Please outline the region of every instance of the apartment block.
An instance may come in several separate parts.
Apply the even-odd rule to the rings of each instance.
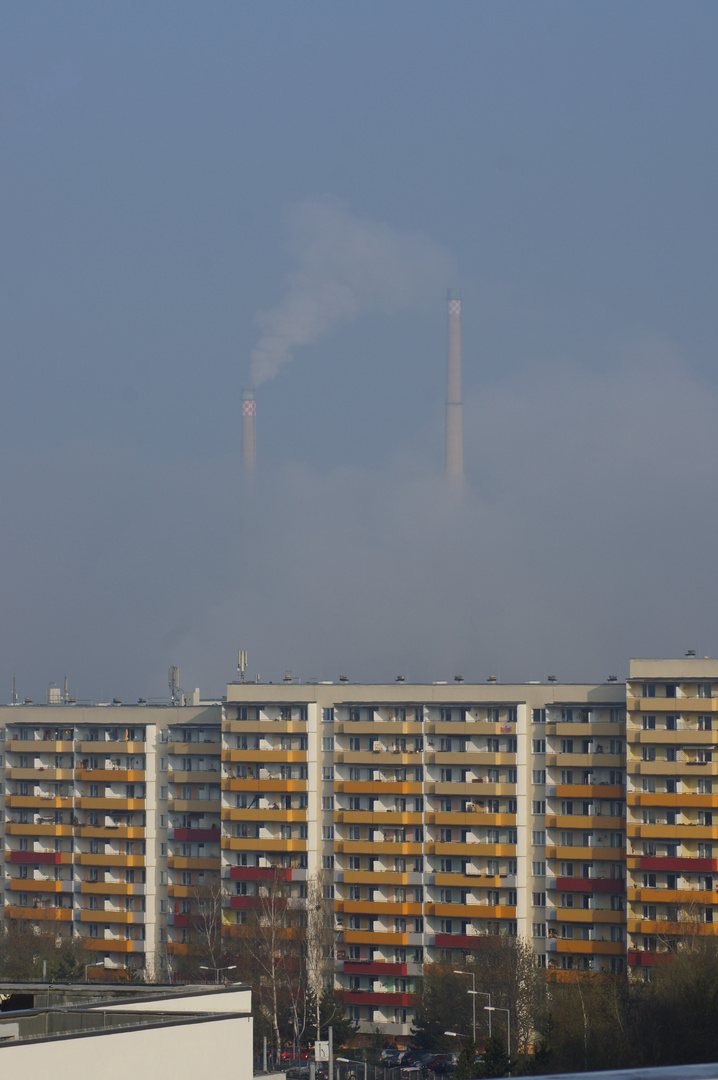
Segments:
[[[299,914],[318,887],[334,915],[335,982],[360,1028],[407,1036],[424,963],[459,964],[498,933],[519,934],[532,943],[539,965],[557,979],[576,971],[630,972],[643,977],[689,935],[714,934],[714,827],[714,716],[718,699],[718,662],[687,656],[679,660],[633,660],[627,684],[498,683],[358,684],[348,682],[231,683],[222,702],[185,705],[13,705],[0,707],[4,918],[49,927],[59,936],[77,935],[97,957],[96,973],[138,969],[150,976],[177,973],[206,952],[206,915],[214,910],[220,934],[243,935],[273,888]]]
[[[627,713],[627,800],[628,962],[636,975],[649,973],[652,966],[666,960],[681,941],[696,935],[712,935],[718,932],[717,896],[714,889],[718,868],[718,817],[714,820],[718,803],[718,786],[714,788],[718,759],[717,733],[718,661],[689,656],[680,660],[632,660],[626,691]]]

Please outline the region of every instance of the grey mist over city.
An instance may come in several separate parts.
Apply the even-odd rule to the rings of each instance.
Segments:
[[[236,673],[237,649],[249,652],[247,677],[379,680],[590,679],[625,678],[629,657],[716,653],[714,566],[718,507],[716,177],[718,165],[717,7],[703,3],[481,3],[210,3],[36,3],[6,7],[1,38],[0,122],[3,142],[2,423],[3,574],[0,697],[44,698],[48,683],[67,681],[77,699],[167,697],[167,666],[178,665],[183,688],[218,694]],[[447,290],[461,290],[464,483],[446,481],[444,455],[447,385]],[[252,388],[256,404],[256,464],[252,479],[242,469],[242,393]]]

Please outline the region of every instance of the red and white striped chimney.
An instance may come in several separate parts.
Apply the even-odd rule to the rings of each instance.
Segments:
[[[461,292],[456,289],[448,289],[447,294],[448,317],[447,370],[447,383],[445,445],[445,465],[447,479],[458,484],[463,481],[462,385],[461,324]]]
[[[244,475],[251,479],[254,475],[256,464],[256,405],[254,389],[243,389],[241,399],[242,406],[241,413],[241,447],[242,469]]]

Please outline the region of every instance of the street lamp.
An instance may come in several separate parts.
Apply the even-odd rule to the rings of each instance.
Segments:
[[[509,1062],[509,1076],[510,1074],[510,1055],[511,1051],[510,1042],[510,1011],[511,1010],[499,1007],[485,1006],[483,1010],[491,1012],[498,1011],[506,1012],[507,1016],[507,1042]]]
[[[472,1023],[473,1041],[476,1042],[476,1008],[475,997],[476,993],[475,986],[475,972],[467,972],[454,969],[454,974],[469,976],[472,978],[472,985],[473,989],[468,993],[475,995],[472,998]]]
[[[236,965],[232,964],[232,965],[221,966],[207,965],[199,965],[200,970],[214,971],[216,976],[216,984],[219,985],[220,979],[220,972],[225,971],[236,970]]]

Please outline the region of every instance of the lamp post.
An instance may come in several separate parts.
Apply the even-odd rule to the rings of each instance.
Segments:
[[[475,986],[475,972],[467,972],[454,969],[454,973],[460,975],[464,975],[472,978],[472,990],[467,992],[473,995],[472,998],[472,1023],[473,1041],[476,1042],[476,1008],[475,997],[476,993]]]
[[[199,965],[200,970],[214,971],[216,976],[215,981],[217,986],[219,985],[220,979],[220,972],[225,971],[236,970],[236,965],[231,965],[222,966],[206,965]]]
[[[504,1011],[507,1015],[507,1043],[509,1062],[509,1076],[510,1074],[510,1055],[511,1051],[510,1046],[510,1010],[505,1008],[489,1006],[485,1006],[483,1010],[491,1012],[498,1011]]]

